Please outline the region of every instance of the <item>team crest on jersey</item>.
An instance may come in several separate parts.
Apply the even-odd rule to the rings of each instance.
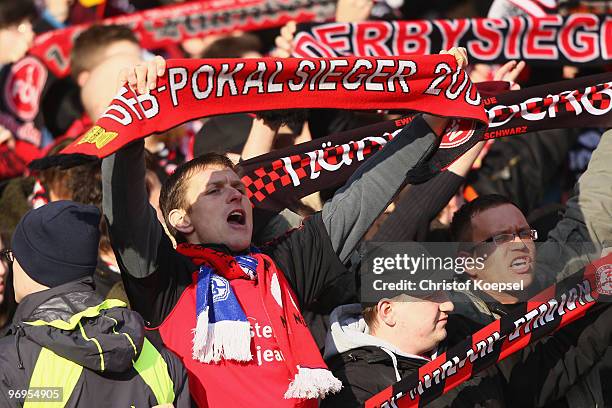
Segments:
[[[213,302],[223,301],[227,299],[229,295],[230,291],[230,284],[228,280],[222,277],[214,274],[211,278],[211,290],[213,298]]]
[[[33,57],[26,57],[13,65],[5,83],[4,96],[8,108],[18,117],[22,120],[27,121],[34,119],[38,113],[40,100],[47,78],[48,74],[47,70],[41,62]]]
[[[596,276],[597,292],[604,295],[612,295],[612,264],[607,264],[598,268],[596,272]]]
[[[474,133],[475,127],[474,121],[463,119],[451,119],[444,135],[443,136],[439,148],[453,148],[462,145],[470,139]]]

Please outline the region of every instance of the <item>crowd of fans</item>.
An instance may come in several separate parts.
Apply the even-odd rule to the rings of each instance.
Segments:
[[[149,92],[166,72],[167,58],[289,58],[298,26],[294,21],[275,28],[186,39],[171,50],[146,50],[129,26],[95,24],[107,18],[182,2],[167,0],[0,0],[0,165],[0,406],[23,406],[29,401],[59,398],[65,406],[200,406],[343,407],[362,406],[367,400],[398,381],[418,374],[418,369],[484,327],[520,309],[530,297],[609,252],[612,240],[612,131],[598,128],[565,128],[479,142],[444,170],[421,184],[406,184],[406,175],[433,155],[450,119],[420,113],[386,147],[363,163],[342,187],[320,190],[275,215],[253,208],[236,167],[241,162],[327,135],[399,117],[392,112],[309,109],[239,113],[196,120],[132,143],[102,160],[30,170],[31,160],[54,156],[90,129],[125,83],[139,95]],[[431,406],[568,407],[612,407],[612,312],[606,304],[487,368],[430,402]],[[485,257],[484,269],[469,268],[457,279],[523,284],[524,291],[444,290],[404,294],[363,304],[360,289],[368,242],[462,242],[457,256]],[[479,17],[524,14],[519,0],[409,2],[361,0],[337,0],[336,22]],[[465,48],[446,49],[468,73],[473,83],[490,80],[510,82],[511,90],[609,71],[610,65],[586,69],[562,64],[552,68],[511,61],[501,65],[470,64]],[[14,82],[10,70],[26,58],[36,36],[78,24],[90,25],[73,39],[68,78],[32,75]],[[27,129],[10,99],[12,92],[35,98]],[[554,13],[591,8],[610,11],[609,3],[560,1]],[[425,279],[417,272],[406,279]]]

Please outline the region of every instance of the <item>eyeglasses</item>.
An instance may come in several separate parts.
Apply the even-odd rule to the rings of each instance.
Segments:
[[[5,260],[8,264],[11,267],[14,261],[14,255],[12,250],[10,249],[2,249],[4,250],[0,250],[0,259]]]
[[[533,229],[527,229],[516,232],[510,233],[506,233],[498,234],[492,237],[482,241],[475,246],[477,246],[483,243],[488,243],[493,242],[497,246],[514,241],[517,236],[523,241],[533,241],[537,240],[538,236],[537,230]]]

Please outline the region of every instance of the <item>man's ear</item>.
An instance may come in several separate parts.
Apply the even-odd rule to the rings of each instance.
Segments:
[[[464,268],[465,269],[465,273],[472,278],[478,277],[477,276],[478,268],[478,264],[471,262],[467,264],[469,264],[475,267],[471,268],[467,266],[465,262],[462,264],[466,265]],[[474,258],[475,256],[476,255],[472,252],[466,251],[458,251],[457,256],[459,258]]]
[[[87,81],[89,79],[90,73],[89,71],[82,71],[77,77],[77,83],[80,88],[83,88],[84,85]]]
[[[169,214],[168,219],[172,227],[186,236],[190,234],[194,231],[194,227],[191,222],[189,216],[185,210],[181,209],[173,209]]]
[[[381,321],[388,326],[394,326],[396,322],[395,321],[395,316],[393,308],[393,304],[391,300],[384,298],[378,302],[377,307],[377,314]]]

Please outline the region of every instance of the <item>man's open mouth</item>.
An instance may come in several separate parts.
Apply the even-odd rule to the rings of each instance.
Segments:
[[[245,225],[246,221],[246,216],[245,211],[241,210],[233,210],[228,216],[227,218],[227,222],[232,225],[238,225],[242,226]]]
[[[523,257],[518,257],[513,260],[510,265],[511,269],[512,269],[516,272],[521,273],[527,272],[530,266],[532,261],[530,256],[521,256]]]

